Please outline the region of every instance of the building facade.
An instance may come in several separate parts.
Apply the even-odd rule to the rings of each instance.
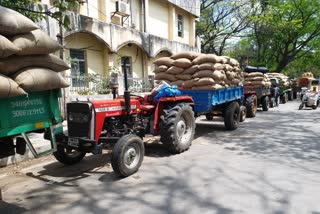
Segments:
[[[195,29],[196,23],[200,15],[200,0],[90,0],[79,0],[80,6],[68,13],[71,23],[70,29],[64,31],[65,59],[70,62],[71,69],[65,75],[71,77],[71,89],[83,83],[74,77],[93,75],[98,75],[104,77],[108,77],[113,73],[117,73],[119,80],[119,87],[120,93],[123,86],[123,69],[126,68],[130,79],[129,83],[133,88],[135,83],[144,84],[153,75],[152,71],[154,68],[153,61],[160,57],[169,56],[177,52],[186,51],[193,51],[200,52],[200,41],[195,34]],[[47,20],[43,27],[48,28],[50,35],[58,34],[57,27],[51,24],[52,20]],[[42,3],[50,5],[53,0],[42,0]]]

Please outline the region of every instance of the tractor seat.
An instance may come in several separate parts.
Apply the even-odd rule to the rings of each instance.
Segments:
[[[149,111],[155,108],[155,106],[153,105],[141,105],[141,110],[145,111]]]

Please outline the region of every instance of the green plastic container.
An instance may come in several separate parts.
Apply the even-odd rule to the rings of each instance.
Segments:
[[[52,126],[57,124],[62,123],[63,120],[60,114],[58,97],[61,97],[61,89],[56,89],[52,90],[37,92],[33,92],[29,93],[27,97],[23,96],[8,98],[4,98],[0,99],[0,138],[5,137],[12,136],[48,128]]]

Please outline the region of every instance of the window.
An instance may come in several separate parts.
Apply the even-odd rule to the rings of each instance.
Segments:
[[[179,14],[178,15],[178,35],[179,37],[183,37],[183,16]]]
[[[75,87],[84,86],[86,71],[86,63],[85,50],[75,49],[70,49],[71,66],[71,70],[72,86]]]

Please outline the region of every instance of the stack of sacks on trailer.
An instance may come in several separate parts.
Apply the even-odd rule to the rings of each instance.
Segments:
[[[262,87],[269,87],[271,86],[271,82],[267,74],[263,74],[262,72],[255,72],[247,73],[245,72],[243,73],[244,77],[244,81],[243,85],[245,86]]]
[[[58,72],[60,72],[70,68],[64,61],[52,54],[62,47],[54,40],[48,36],[45,32],[41,31],[37,25],[29,19],[21,14],[10,9],[0,6],[0,98],[7,97],[11,97],[25,95],[29,92],[34,91],[40,91],[68,87],[69,85]]]
[[[314,75],[310,72],[306,72],[302,74],[302,77],[307,78],[314,78]]]
[[[238,61],[226,56],[219,56],[212,54],[202,54],[194,52],[183,52],[172,55],[171,57],[161,57],[153,62],[157,66],[154,71],[156,80],[161,81],[165,81],[171,85],[176,84],[180,89],[193,90],[208,90],[242,86],[243,80],[243,76]]]
[[[277,78],[279,81],[279,86],[289,87],[290,86],[289,77],[283,74],[279,73],[268,73],[268,77],[271,78]]]

